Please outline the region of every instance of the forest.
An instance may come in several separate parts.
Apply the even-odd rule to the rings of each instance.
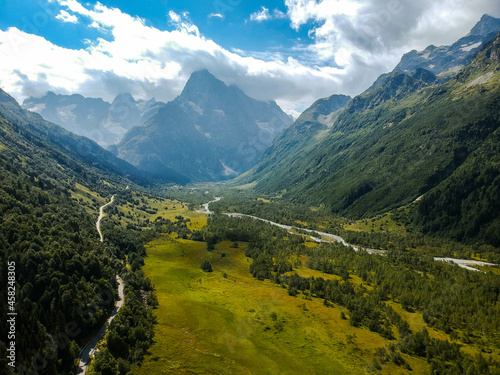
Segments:
[[[73,196],[77,184],[84,183],[95,191],[95,197],[105,197],[117,192],[115,187],[129,181],[66,152],[42,135],[12,123],[0,117],[0,130],[2,134],[0,157],[0,268],[1,280],[7,280],[7,264],[15,263],[16,313],[16,374],[76,374],[80,350],[105,322],[114,305],[117,296],[115,275],[119,274],[125,282],[126,307],[120,312],[110,328],[109,348],[96,357],[96,366],[102,374],[126,373],[131,364],[140,362],[152,340],[153,319],[150,311],[155,305],[152,287],[139,268],[145,254],[143,244],[158,234],[153,231],[140,228],[124,228],[110,220],[104,228],[106,241],[100,243],[95,226],[99,204],[95,199],[86,206]],[[4,374],[15,374],[7,363],[6,345],[2,338],[7,337],[6,325],[1,325],[0,366]],[[7,288],[2,288],[1,298],[7,302]],[[6,316],[7,303],[0,305],[2,316]],[[131,322],[128,318],[131,313],[135,317]],[[117,199],[128,199],[126,195]]]
[[[404,353],[424,358],[431,364],[431,374],[495,374],[500,372],[500,364],[486,354],[499,347],[500,307],[499,303],[500,281],[495,273],[472,272],[435,261],[430,256],[416,252],[389,250],[387,256],[371,255],[364,251],[357,252],[340,244],[324,244],[309,247],[303,237],[292,235],[283,230],[249,218],[230,218],[224,215],[213,215],[202,235],[208,244],[224,240],[250,242],[245,254],[252,260],[248,271],[259,280],[268,279],[288,290],[289,295],[323,299],[325,306],[333,304],[347,308],[350,314],[343,316],[354,327],[363,326],[394,342],[378,353],[380,362],[391,361],[403,367],[407,366],[399,353]],[[408,324],[390,305],[390,301],[399,303],[405,311],[420,311],[426,324],[449,335],[450,341],[431,338],[426,329],[412,333]],[[293,270],[302,265],[339,277],[331,279],[301,277]],[[465,345],[479,346],[481,353],[472,356],[459,349]],[[361,278],[362,284],[356,284],[352,279],[353,274]]]

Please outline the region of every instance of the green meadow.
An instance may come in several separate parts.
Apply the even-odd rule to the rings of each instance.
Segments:
[[[239,248],[232,248],[230,242],[220,242],[212,252],[206,251],[206,243],[177,239],[173,235],[162,237],[149,243],[143,269],[154,284],[160,307],[154,312],[158,323],[155,327],[154,343],[141,366],[133,369],[134,374],[314,374],[363,374],[376,373],[399,374],[428,372],[426,361],[405,355],[405,360],[412,366],[412,372],[388,362],[379,370],[374,369],[375,349],[387,346],[390,342],[365,328],[353,328],[348,321],[340,318],[341,312],[348,312],[340,307],[326,307],[321,299],[289,296],[287,290],[269,281],[260,281],[252,277],[249,271],[250,259],[243,254],[247,244],[239,242]],[[211,262],[213,272],[205,273],[199,267],[205,259]]]

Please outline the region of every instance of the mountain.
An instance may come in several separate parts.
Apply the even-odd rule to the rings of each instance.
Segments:
[[[295,129],[294,134],[283,133],[253,169],[234,183],[254,183],[258,191],[275,194],[282,193],[283,197],[317,206],[322,205],[334,211],[353,218],[369,217],[410,203],[422,196],[426,206],[416,216],[416,221],[423,224],[426,217],[432,225],[425,226],[427,231],[449,231],[451,225],[475,217],[467,233],[472,237],[495,226],[498,221],[498,210],[493,212],[497,204],[487,205],[494,200],[499,171],[492,157],[498,144],[500,109],[499,35],[493,41],[487,44],[470,65],[445,83],[438,83],[430,71],[420,70],[410,73],[394,72],[380,85],[351,100],[345,108],[336,113],[329,127],[311,137],[305,122],[295,124],[289,129]],[[445,221],[444,205],[452,201],[459,206]],[[459,176],[470,175],[466,181],[473,181],[465,190],[461,188]],[[484,198],[481,204],[492,208],[481,209],[473,206],[474,198]],[[463,200],[456,201],[460,195],[450,193],[455,190],[463,192]],[[444,194],[449,197],[448,202],[438,199]],[[468,236],[457,229],[457,236]],[[313,105],[305,114],[314,111]]]
[[[451,73],[455,73],[461,68],[471,63],[473,57],[485,44],[493,39],[500,31],[500,19],[495,18],[485,14],[477,24],[471,29],[470,33],[450,46],[443,46],[437,47],[433,45],[429,46],[422,51],[412,51],[404,55],[398,65],[396,66],[395,71],[406,72],[412,72],[419,68],[427,69],[436,75],[442,74],[446,75]]]
[[[22,107],[27,110],[38,113],[47,120],[63,127],[73,133],[84,136],[93,140],[104,147],[117,143],[129,129],[140,124],[155,114],[165,103],[156,102],[154,98],[148,101],[141,100],[137,101],[129,94],[118,94],[111,104],[99,98],[87,98],[78,94],[70,95],[57,95],[50,91],[40,98],[29,97],[23,102]]]
[[[161,176],[170,168],[179,172],[194,181],[213,181],[226,179],[236,176],[252,167],[274,139],[276,135],[292,123],[291,117],[285,114],[275,102],[265,103],[248,97],[237,86],[228,86],[206,70],[192,73],[183,91],[177,98],[163,107],[152,117],[142,125],[131,129],[117,146],[116,154],[142,170]]]
[[[424,69],[431,72],[442,80],[446,80],[455,74],[461,69],[472,62],[472,60],[476,53],[483,48],[485,44],[493,40],[500,31],[500,19],[485,14],[475,26],[470,31],[467,35],[461,38],[450,46],[438,46],[430,45],[422,51],[413,50],[405,54],[391,73],[383,74],[377,79],[371,88],[376,88],[384,82],[390,74],[399,73],[410,74],[420,69]]]
[[[94,168],[100,169],[102,173],[111,173],[134,181],[141,184],[148,184],[154,182],[148,174],[137,169],[126,161],[118,158],[109,151],[105,150],[96,143],[88,138],[76,135],[57,125],[47,121],[38,114],[25,110],[8,94],[0,89],[0,115],[16,129],[15,133],[19,133],[38,146],[47,150],[54,155],[61,155],[62,160],[69,157],[79,162],[72,163],[72,168],[79,163],[89,164]],[[170,170],[164,174],[164,181],[177,182],[186,182],[186,178]],[[23,144],[27,142],[21,140],[5,146],[9,149],[15,145]],[[83,168],[78,166],[77,171]],[[6,142],[7,138],[2,141]]]
[[[235,180],[239,183],[243,183],[266,180],[266,190],[273,189],[279,191],[292,182],[288,180],[286,171],[295,169],[295,164],[287,164],[292,160],[295,162],[300,160],[303,154],[311,151],[311,147],[315,147],[317,140],[326,135],[338,116],[342,111],[350,100],[350,96],[340,95],[332,95],[330,97],[318,100],[300,115],[295,122],[278,136],[271,146],[263,155],[256,167],[241,176]],[[271,170],[276,172],[281,170],[285,173],[280,173],[279,179],[266,178]]]
[[[421,226],[424,232],[453,238],[461,241],[479,240],[500,248],[500,126],[500,103],[498,94],[500,83],[500,34],[488,47],[481,51],[473,63],[457,76],[457,80],[465,85],[465,90],[458,94],[464,95],[483,93],[486,101],[483,106],[481,96],[476,96],[476,102],[472,100],[470,106],[462,108],[460,114],[469,111],[483,111],[475,123],[469,123],[459,137],[464,147],[478,139],[483,141],[450,176],[423,196],[415,210],[414,221]],[[486,99],[492,92],[496,92],[496,102]]]

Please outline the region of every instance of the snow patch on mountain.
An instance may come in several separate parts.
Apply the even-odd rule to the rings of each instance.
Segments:
[[[477,48],[482,45],[482,42],[476,42],[478,43],[469,44],[471,45],[466,45],[466,44],[461,47],[463,48],[460,48],[462,51],[469,52],[474,49]]]

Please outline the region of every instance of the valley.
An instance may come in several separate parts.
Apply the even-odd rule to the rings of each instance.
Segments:
[[[236,218],[247,217],[264,222],[277,227],[284,229],[291,234],[304,236],[304,233],[312,233],[305,236],[317,243],[340,243],[345,246],[350,247],[356,251],[365,251],[369,254],[386,255],[386,251],[384,250],[366,248],[347,243],[342,237],[336,235],[315,230],[276,223],[272,221],[246,214],[230,212],[232,213],[223,213],[221,214]],[[463,268],[474,271],[480,271],[476,268],[472,268],[471,265],[479,267],[483,266],[498,266],[497,264],[489,263],[477,260],[472,260],[449,258],[443,258],[435,257],[434,260],[454,263]],[[214,203],[220,201],[223,197],[216,197],[213,201],[203,204],[203,210],[197,210],[197,212],[203,213],[208,215],[214,213],[209,210],[210,203]]]
[[[208,252],[205,243],[187,240],[165,235],[147,245],[144,271],[155,285],[159,301],[157,339],[143,365],[135,371],[139,374],[161,371],[168,373],[212,372],[223,373],[263,373],[267,374],[294,373],[337,373],[367,373],[378,371],[385,373],[427,373],[429,364],[415,356],[403,354],[404,366],[397,366],[380,354],[392,342],[364,327],[357,328],[341,317],[341,313],[348,317],[350,311],[344,307],[326,304],[319,295],[302,292],[295,296],[290,294],[290,290],[267,280],[260,281],[248,273],[249,259],[245,255],[249,242],[239,242],[236,248],[232,240],[219,242]],[[392,299],[386,303],[407,321],[411,330],[420,331],[425,327],[432,339],[459,342],[441,330],[429,325],[419,313]],[[323,280],[343,280],[340,276],[308,268],[305,257],[300,256],[292,261],[294,272],[302,277]],[[358,288],[369,288],[370,283],[352,273],[349,280]],[[465,353],[478,353],[480,348],[460,342]],[[212,264],[213,272],[205,273],[199,267],[206,260]],[[304,244],[310,248],[319,246],[315,240]],[[492,351],[493,358],[500,358],[500,352]],[[301,358],[308,358],[307,362],[296,362]],[[210,211],[208,204],[203,204],[205,210]],[[496,273],[495,266],[488,271]],[[298,345],[302,339],[306,345]],[[359,361],[351,361],[359,355]],[[288,226],[283,227],[289,235]],[[284,275],[293,275],[292,271]]]
[[[142,85],[135,85],[133,73],[119,79],[110,71],[87,88],[86,95],[48,92],[46,82],[23,88],[24,105],[0,89],[0,274],[10,287],[0,289],[0,313],[16,313],[15,361],[9,358],[12,332],[0,324],[0,373],[8,375],[283,374],[365,374],[500,375],[500,19],[485,14],[467,34],[452,44],[406,52],[392,71],[381,74],[369,88],[352,96],[329,91],[329,96],[318,99],[319,86],[305,96],[298,82],[290,85],[279,69],[290,65],[300,77],[302,60],[279,58],[263,76],[259,69],[228,64],[231,72],[210,63],[215,56],[257,62],[259,51],[241,57],[239,48],[221,53],[216,43],[196,65],[159,62]],[[186,13],[169,12],[169,27],[178,27],[191,38],[207,41]],[[287,106],[315,94],[312,104],[295,119],[270,98],[287,91]],[[247,17],[245,23],[284,20],[285,12],[263,8],[259,14]],[[315,82],[343,69],[337,62],[334,67],[317,65],[307,79]],[[150,31],[156,30],[150,20],[125,15],[115,7],[113,15]],[[130,50],[168,33],[157,29],[155,36],[125,43]],[[109,31],[113,39],[120,36],[107,24],[91,23],[96,32]],[[109,41],[100,38],[99,45],[90,43],[80,54],[93,53]],[[108,8],[100,3],[80,17],[92,17]],[[75,20],[66,10],[55,18],[73,24]],[[210,22],[222,22],[226,15],[212,12]],[[159,71],[170,78],[149,81]],[[76,1],[62,6],[86,9]],[[98,91],[110,101],[88,96]],[[127,54],[124,60],[144,65]],[[15,264],[15,280],[7,264]],[[168,100],[156,102],[153,92]],[[308,33],[320,38],[318,28]],[[101,89],[114,81],[114,89]],[[241,83],[255,98],[236,85]],[[20,82],[29,78],[18,72]]]

